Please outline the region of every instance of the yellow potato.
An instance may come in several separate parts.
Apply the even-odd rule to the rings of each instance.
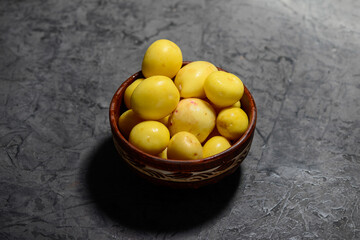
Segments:
[[[227,107],[232,105],[239,101],[243,95],[244,91],[244,86],[241,80],[236,76],[234,74],[222,71],[217,71],[210,74],[206,79],[204,83],[204,90],[207,98],[214,104],[219,107]]]
[[[202,150],[202,146],[198,139],[192,134],[188,132],[183,131],[177,133],[171,138],[167,148],[167,155],[168,159],[178,159],[189,160],[198,159],[202,158],[203,155]]]
[[[210,138],[217,136],[221,136],[221,135],[218,131],[216,127],[214,127],[213,131],[210,133],[204,142],[206,143]]]
[[[173,78],[181,68],[183,59],[181,49],[174,43],[166,39],[160,39],[151,44],[148,49],[147,49],[142,62],[142,73],[146,78],[157,75],[161,75],[166,76],[170,78]]]
[[[157,121],[144,121],[134,126],[130,133],[129,141],[135,146],[145,152],[154,155],[161,153],[167,146],[169,142],[170,138],[170,134],[167,128],[161,123]]]
[[[203,142],[212,131],[215,127],[216,115],[215,111],[209,103],[203,100],[195,98],[187,98],[181,100],[177,106],[175,110],[171,115],[169,121],[169,129],[172,136],[177,133],[182,131],[186,131],[192,133],[198,138],[200,142]]]
[[[162,118],[159,120],[158,121],[162,123],[166,126],[168,127],[169,119],[171,114],[168,115],[163,118]]]
[[[192,97],[197,98],[205,98],[206,96],[204,90],[204,84],[205,80],[209,74],[213,72],[218,70],[214,65],[209,62],[203,61],[196,61],[188,64],[180,69],[176,76],[174,82],[179,90],[181,98],[188,98]]]
[[[221,107],[214,104],[210,101],[209,102],[212,106],[216,112],[217,114],[222,110],[225,108],[230,108],[228,107],[230,106],[225,107]],[[241,103],[240,100],[238,101],[232,105],[230,107],[235,107],[239,108],[241,107]]]
[[[128,138],[131,131],[134,126],[143,121],[139,116],[135,114],[133,110],[130,109],[121,114],[118,121],[119,128],[121,132],[125,137],[126,138]]]
[[[141,78],[136,80],[127,87],[124,93],[124,100],[125,104],[128,109],[131,109],[131,96],[136,87],[140,84],[143,79],[144,78]]]
[[[159,155],[158,153],[158,157],[162,158],[167,159],[167,148],[165,148]]]
[[[232,107],[236,107],[241,108],[241,104],[240,100],[238,101],[231,106]]]
[[[135,113],[145,120],[158,120],[163,118],[170,114],[176,107],[180,99],[180,94],[173,81],[169,78],[165,76],[153,76],[143,80],[135,89],[131,97],[131,106]]]
[[[236,140],[240,138],[244,133],[247,129],[249,123],[247,114],[240,108],[234,107],[229,107],[231,108],[226,108],[221,111],[218,115],[217,117],[216,124],[218,130],[221,135],[230,140]]]
[[[211,138],[204,144],[203,149],[203,157],[206,158],[217,154],[222,152],[231,147],[229,140],[222,136],[215,136]]]

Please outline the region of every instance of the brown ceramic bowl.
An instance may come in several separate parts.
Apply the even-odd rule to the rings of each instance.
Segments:
[[[181,160],[163,159],[146,153],[133,146],[121,133],[118,126],[118,121],[119,117],[126,109],[123,99],[125,89],[135,80],[143,77],[141,71],[130,76],[118,89],[111,100],[109,113],[111,129],[115,146],[122,159],[137,173],[148,180],[154,183],[179,188],[196,188],[217,182],[227,175],[231,174],[236,170],[247,155],[250,149],[256,125],[257,111],[254,99],[245,85],[244,95],[241,100],[242,109],[246,112],[249,118],[249,126],[247,130],[240,139],[235,142],[230,148],[221,153],[207,158],[196,160]],[[183,66],[189,63],[184,61]],[[217,69],[224,71],[222,68]]]

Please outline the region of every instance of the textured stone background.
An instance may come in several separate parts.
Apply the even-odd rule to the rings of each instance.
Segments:
[[[269,1],[265,0],[223,1],[208,0],[196,1],[113,1],[1,0],[0,6],[0,239],[352,239],[360,239],[360,30],[360,2],[355,0],[333,1]],[[218,184],[195,191],[173,191],[152,186],[128,172],[118,159],[111,141],[108,117],[108,106],[114,92],[128,76],[139,70],[144,52],[151,43],[160,38],[170,39],[179,45],[186,60],[206,60],[238,75],[254,95],[258,108],[258,121],[256,133],[250,154],[236,173]]]

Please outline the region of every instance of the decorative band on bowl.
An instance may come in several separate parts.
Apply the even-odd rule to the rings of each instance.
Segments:
[[[158,169],[152,167],[144,164],[139,164],[133,160],[131,156],[124,151],[119,145],[114,138],[114,144],[118,152],[125,161],[132,167],[136,170],[150,177],[165,181],[180,182],[195,182],[204,180],[212,178],[220,175],[238,166],[246,157],[250,149],[252,141],[249,141],[247,145],[240,154],[228,161],[227,161],[220,165],[213,168],[202,171],[186,172],[175,172]]]

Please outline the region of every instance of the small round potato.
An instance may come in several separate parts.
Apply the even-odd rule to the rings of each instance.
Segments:
[[[136,115],[132,109],[130,109],[121,114],[118,121],[118,125],[121,132],[126,138],[128,138],[131,131],[134,126],[143,121],[138,115]]]
[[[196,61],[188,64],[180,69],[176,76],[174,82],[179,90],[181,98],[191,98],[189,97],[198,98],[204,98],[206,97],[204,89],[204,84],[205,80],[209,74],[213,72],[218,70],[214,65],[209,62],[203,61]]]
[[[158,120],[163,118],[170,114],[176,107],[179,102],[180,98],[180,94],[173,81],[169,78],[165,76],[153,76],[143,80],[135,89],[131,97],[131,106],[134,112],[142,118],[146,120]]]
[[[142,73],[146,78],[157,75],[161,75],[166,76],[170,78],[173,78],[181,68],[183,61],[182,53],[180,48],[173,42],[169,40],[165,39],[160,39],[151,44],[145,53],[142,63]]]
[[[161,153],[167,146],[169,142],[170,138],[170,134],[168,130],[165,125],[157,121],[144,121],[134,126],[130,133],[129,141],[135,146],[145,152],[154,155]]]
[[[202,146],[198,139],[192,134],[188,132],[184,131],[183,131],[176,133],[170,140],[167,149],[167,155],[168,159],[179,159],[190,160],[199,159],[203,157],[202,148]]]
[[[222,136],[215,136],[211,138],[204,144],[203,149],[203,157],[206,158],[217,154],[222,152],[231,147],[229,140]]]
[[[215,127],[216,115],[215,111],[209,103],[203,100],[195,98],[187,98],[181,100],[177,106],[175,110],[170,117],[169,122],[169,129],[172,136],[178,132],[182,131],[186,131],[192,133],[197,137],[200,142],[203,142],[212,131]]]
[[[227,107],[232,105],[239,101],[243,95],[244,91],[244,86],[241,80],[236,76],[234,74],[222,71],[217,71],[210,74],[206,79],[204,84],[204,88],[207,98],[215,105],[219,107]]]
[[[131,96],[136,87],[142,82],[143,78],[141,78],[136,80],[127,87],[124,94],[124,100],[125,104],[128,109],[131,109]]]
[[[218,115],[217,117],[216,124],[218,130],[221,135],[230,140],[236,140],[238,139],[244,134],[248,127],[249,123],[248,117],[246,113],[240,108],[234,107],[229,107],[231,108],[226,108],[221,111]]]

